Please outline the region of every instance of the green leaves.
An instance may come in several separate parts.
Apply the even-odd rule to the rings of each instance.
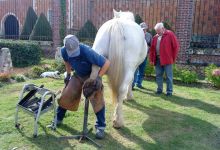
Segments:
[[[96,28],[90,20],[88,20],[80,30],[77,34],[77,37],[80,39],[95,39],[96,33],[97,33],[97,29]]]
[[[32,7],[29,7],[28,11],[27,12],[25,21],[22,32],[21,31],[20,39],[24,40],[28,40],[31,33],[33,29],[38,17],[37,16],[35,12]]]
[[[16,67],[25,67],[27,66],[39,64],[40,60],[41,53],[41,49],[39,45],[36,43],[28,41],[29,42],[22,41],[18,41],[4,40],[0,40],[0,48],[5,47],[9,48],[11,53],[12,61],[13,66]]]
[[[46,17],[42,12],[40,16],[38,19],[30,36],[30,40],[48,41],[52,41],[52,29],[49,22],[48,21]]]

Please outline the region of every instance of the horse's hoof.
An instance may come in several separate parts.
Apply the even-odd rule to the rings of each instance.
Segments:
[[[121,129],[119,128],[123,127],[123,123],[120,123],[115,120],[113,122],[113,127],[116,129]]]

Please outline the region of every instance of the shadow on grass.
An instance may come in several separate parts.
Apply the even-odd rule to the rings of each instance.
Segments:
[[[172,97],[162,96],[160,97],[167,101],[169,101],[176,104],[187,107],[192,107],[200,109],[205,111],[209,113],[216,114],[220,114],[220,108],[214,105],[210,104],[204,102],[199,99],[189,99],[181,97],[174,95]]]
[[[93,140],[102,146],[101,149],[110,150],[117,149],[124,150],[126,150],[124,149],[129,150],[129,149],[122,144],[120,143],[114,138],[109,134],[107,133],[105,134],[105,138],[101,140],[97,140],[95,137],[94,131],[91,132],[87,135]],[[67,136],[75,135],[79,135],[81,132],[82,131],[77,131],[67,125],[64,124],[60,126],[60,128],[68,132],[69,134]],[[86,144],[93,146],[93,147],[98,149],[94,144],[89,141],[83,141],[84,143],[86,142]],[[89,124],[88,129],[90,129],[90,125]],[[73,140],[77,140],[75,139],[70,139]],[[65,140],[63,141],[67,141],[69,140]],[[81,143],[76,143],[79,144]]]
[[[80,135],[81,133],[81,131],[76,130],[73,128],[65,124],[60,125],[58,128],[59,128],[66,131],[69,134],[64,134],[59,131],[54,131],[55,132],[59,135],[57,136],[51,134],[52,131],[49,131],[45,126],[40,123],[39,122],[39,127],[43,130],[46,135],[39,134],[36,138],[26,136],[26,135],[22,130],[18,130],[22,136],[29,140],[29,141],[35,145],[40,149],[51,150],[59,150],[67,148],[68,149],[79,149],[81,148],[86,149],[86,147],[90,147],[92,149],[100,149],[109,150],[116,149],[125,150],[129,150],[127,147],[120,143],[113,137],[110,134],[106,133],[105,137],[103,140],[99,140],[95,139],[95,136],[94,131],[88,134],[89,137],[96,142],[102,146],[101,148],[96,147],[93,143],[87,140],[83,140],[81,143],[77,141],[79,140],[77,139],[62,139],[59,137],[63,136],[67,136]],[[72,143],[69,142],[72,140],[76,141]],[[83,144],[86,144],[85,148],[83,148]]]
[[[128,131],[131,135],[128,137],[128,141],[130,137],[133,141],[142,146],[143,149],[174,149],[182,147],[182,148],[187,149],[220,149],[220,141],[219,143],[220,135],[220,129],[217,127],[206,121],[187,115],[171,111],[158,107],[153,106],[149,107],[144,106],[140,104],[133,100],[134,101],[128,101],[123,104],[131,108],[136,109],[140,111],[149,116],[149,118],[142,123],[142,127],[149,136],[154,140],[156,144],[154,145],[145,142],[141,139],[132,133],[129,129],[125,128],[126,129],[120,131],[121,135],[126,135]]]
[[[189,99],[182,97],[181,97],[174,95],[170,97],[168,97],[164,94],[163,93],[159,95],[155,94],[155,91],[152,90],[148,88],[144,89],[136,89],[136,91],[146,94],[147,94],[154,97],[157,96],[158,98],[158,96],[167,101],[169,101],[176,104],[187,107],[192,107],[200,109],[205,111],[209,113],[216,114],[220,114],[220,108],[214,105],[206,103],[199,99]]]

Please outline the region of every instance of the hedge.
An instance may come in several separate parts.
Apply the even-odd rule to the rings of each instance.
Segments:
[[[14,67],[24,67],[39,64],[41,55],[41,51],[42,51],[40,47],[37,43],[29,41],[23,41],[19,40],[15,41],[9,40],[0,40],[0,48],[6,47],[10,49],[12,59],[12,63]]]
[[[25,21],[22,32],[21,31],[20,39],[24,40],[28,40],[31,33],[33,29],[38,17],[37,16],[35,12],[32,7],[29,7],[28,11],[27,12]]]
[[[86,39],[95,39],[97,31],[97,30],[93,23],[91,22],[93,21],[88,20],[87,21],[84,25],[79,31],[76,36],[81,40]]]
[[[135,22],[138,24],[142,23],[143,22],[144,22],[142,18],[141,18],[139,14],[136,14],[135,17]]]
[[[52,29],[49,22],[48,21],[46,17],[42,12],[36,23],[34,27],[30,36],[30,40],[45,41],[52,41]]]

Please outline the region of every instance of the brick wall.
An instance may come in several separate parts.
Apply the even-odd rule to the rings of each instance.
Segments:
[[[61,41],[59,32],[60,24],[61,11],[60,6],[60,0],[53,0],[52,7],[53,12],[52,15],[53,13],[52,19],[53,17],[52,21],[53,20],[52,24],[53,34],[53,45],[54,43],[53,48],[54,50],[59,46]]]
[[[220,33],[220,1],[218,0],[196,0],[195,2],[194,9],[193,28],[193,32],[194,34],[203,35],[215,35]]]
[[[19,23],[19,33],[20,33],[24,24],[25,19],[26,17],[26,13],[29,7],[29,6],[33,6],[33,2],[35,2],[34,7],[35,5],[35,12],[39,15],[42,11],[47,17],[48,11],[49,10],[51,10],[52,2],[54,0],[43,0],[45,1],[39,0],[34,0],[36,1],[30,0],[2,0],[4,1],[0,1],[0,19],[1,23],[0,30],[1,33],[0,34],[4,34],[3,31],[4,26],[4,22],[8,15],[12,14],[13,15],[16,17]]]
[[[176,9],[178,0],[161,1],[149,0],[148,1],[138,0],[132,1],[134,0],[122,0],[118,1],[100,0],[99,1],[93,0],[75,0],[71,2],[72,6],[72,10],[68,9],[67,12],[67,27],[75,30],[79,30],[89,18],[94,24],[98,29],[105,21],[106,21],[112,18],[113,16],[113,9],[125,11],[130,11],[134,13],[135,14],[139,14],[142,18],[142,19],[148,23],[150,28],[153,28],[156,23],[161,21],[168,20],[174,30],[175,30],[175,26],[177,11]]]
[[[177,61],[180,63],[184,63],[187,61],[188,57],[187,53],[186,52],[187,48],[189,48],[190,42],[191,41],[192,27],[193,11],[194,1],[192,0],[185,0],[183,1],[179,1],[178,6],[178,10],[177,15],[178,13],[176,20],[176,34],[180,44],[180,48],[178,57]]]
[[[20,28],[22,28],[23,25],[25,20],[26,15],[27,14],[23,12],[27,12],[29,6],[32,6],[32,4],[30,0],[16,0],[18,1],[12,0],[9,0],[5,1],[1,1],[0,4],[1,11],[0,12],[1,28],[2,30],[3,28],[5,19],[6,19],[9,14],[15,15],[18,20]],[[25,2],[25,6],[24,4]]]

